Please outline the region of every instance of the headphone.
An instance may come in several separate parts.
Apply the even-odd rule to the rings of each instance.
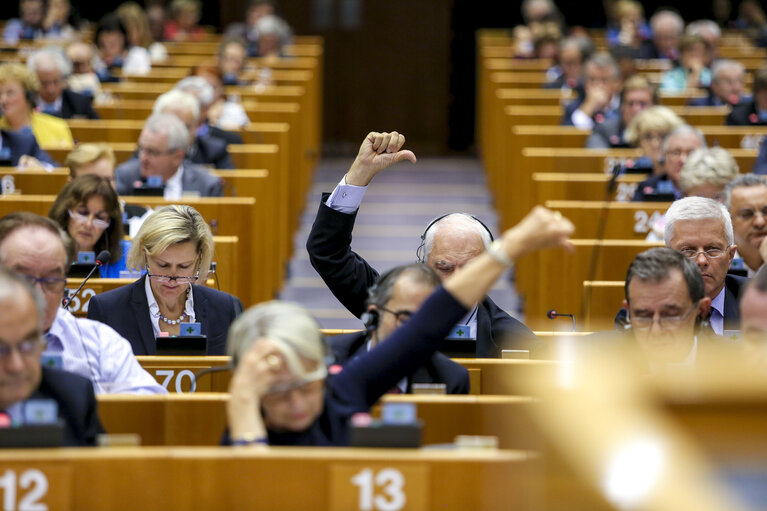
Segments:
[[[448,216],[456,214],[459,215],[463,215],[472,219],[481,225],[487,232],[491,242],[494,241],[494,236],[490,230],[480,219],[473,215],[466,213],[462,213],[449,213],[438,217],[431,221],[420,236],[421,242],[416,252],[417,262],[421,263],[425,263],[424,250],[425,252],[425,240],[428,232],[432,227],[432,226]]]

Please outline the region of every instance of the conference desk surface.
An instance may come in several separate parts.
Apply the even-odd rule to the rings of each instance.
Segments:
[[[537,462],[530,454],[513,451],[398,450],[386,449],[225,447],[193,448],[112,447],[114,448],[17,450],[0,451],[0,466],[4,467],[0,485],[5,491],[4,509],[49,509],[59,511],[204,509],[315,510],[342,511],[361,509],[413,510],[418,511],[452,509],[472,510],[533,509],[531,487]]]

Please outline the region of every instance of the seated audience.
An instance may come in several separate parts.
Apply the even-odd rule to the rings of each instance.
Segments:
[[[116,70],[121,70],[123,75],[141,75],[149,73],[151,69],[151,58],[148,50],[142,47],[130,45],[126,29],[117,14],[108,14],[101,19],[94,33],[93,39],[98,51],[98,59],[94,67],[101,82],[111,82],[120,81],[119,77],[114,75]]]
[[[276,15],[274,0],[250,0],[245,15],[245,22],[238,22],[231,24],[226,28],[225,35],[226,38],[242,40],[246,42],[248,56],[253,57],[258,54],[258,33],[256,29],[256,25],[259,19],[267,15]]]
[[[746,279],[727,273],[737,248],[734,244],[733,228],[729,213],[722,203],[702,197],[687,197],[674,202],[665,213],[665,226],[664,241],[667,247],[678,251],[696,263],[702,275],[705,286],[705,295],[710,301],[711,310],[708,319],[714,332],[718,335],[722,335],[724,330],[739,330],[738,300]]]
[[[240,300],[228,294],[205,286],[214,251],[214,242],[207,223],[195,209],[189,206],[173,205],[160,208],[147,218],[133,241],[127,263],[128,267],[146,269],[146,274],[133,283],[93,297],[89,303],[88,318],[103,322],[128,339],[135,355],[156,355],[156,337],[164,334],[179,336],[181,323],[200,323],[201,334],[207,336],[207,355],[223,355],[225,351],[227,331],[231,323],[243,309]]]
[[[660,106],[651,106],[639,112],[628,125],[624,133],[624,139],[630,147],[637,147],[641,149],[641,156],[636,159],[636,166],[643,168],[651,168],[653,176],[664,172],[662,148],[664,140],[670,131],[684,123],[675,113],[666,107]]]
[[[69,0],[49,0],[48,7],[45,18],[43,21],[43,26],[46,32],[46,37],[61,41],[73,40],[78,36],[77,32],[81,27],[82,23],[77,14],[73,12],[72,6]]]
[[[215,89],[207,79],[202,76],[191,76],[181,80],[176,84],[175,89],[191,94],[197,99],[200,105],[200,124],[197,130],[197,136],[204,137],[209,136],[214,138],[223,140],[226,144],[242,144],[243,140],[240,134],[235,131],[229,131],[211,124],[211,108],[219,108],[216,102],[222,99],[215,91]],[[248,124],[249,122],[242,106],[237,103],[231,103],[238,106],[246,121],[236,126],[231,126],[232,129],[238,129]],[[213,74],[218,73],[214,68],[210,68]],[[221,113],[218,113],[218,119],[220,123]],[[196,72],[203,68],[199,68],[192,72]],[[220,81],[218,84],[221,87]]]
[[[584,37],[569,37],[562,40],[559,46],[556,65],[548,70],[546,74],[547,83],[544,83],[543,88],[548,89],[553,89],[576,90],[580,95],[585,94],[583,81],[584,79],[584,62],[590,57],[593,52],[593,45],[590,40]]]
[[[767,124],[767,66],[762,66],[754,74],[752,88],[752,97],[749,99],[745,99],[733,107],[732,111],[726,117],[725,124],[730,125],[746,126],[751,125],[763,125]]]
[[[101,323],[82,318],[77,318],[61,306],[62,298],[66,284],[66,272],[73,260],[75,253],[74,242],[50,219],[24,212],[15,212],[0,219],[0,262],[39,288],[45,299],[45,312],[42,327],[47,343],[44,354],[51,359],[59,359],[61,369],[90,378],[96,393],[166,393],[149,373],[142,369],[131,351],[130,344],[111,328]]]
[[[283,51],[284,47],[292,42],[292,32],[288,24],[283,19],[273,15],[268,15],[260,18],[255,25],[255,29],[258,34],[258,40],[257,57],[267,57],[274,58],[284,56]]]
[[[420,263],[412,263],[396,267],[381,275],[377,283],[370,288],[367,303],[367,310],[363,317],[365,324],[365,330],[357,332],[332,336],[327,339],[335,363],[343,365],[370,351],[383,342],[414,315],[426,299],[440,284],[439,276],[427,265]],[[394,393],[411,393],[413,384],[445,384],[447,394],[465,394],[469,392],[469,377],[466,369],[440,353],[435,353],[427,363],[416,369],[397,384]]]
[[[702,19],[693,22],[688,25],[685,34],[698,36],[702,37],[706,42],[706,50],[704,60],[704,67],[711,68],[718,58],[718,49],[721,39],[721,29],[715,21]]]
[[[657,153],[663,159],[661,164],[659,159],[654,166],[654,171],[652,175],[638,185],[632,201],[639,201],[651,200],[655,194],[672,194],[675,200],[681,198],[683,194],[679,186],[679,177],[682,167],[690,154],[695,150],[706,146],[704,137],[700,131],[686,124],[679,124],[658,141],[661,150]],[[655,149],[654,140],[652,148]]]
[[[33,40],[43,37],[45,33],[43,26],[43,21],[45,17],[46,8],[46,4],[44,0],[20,0],[19,5],[19,11],[20,17],[8,20],[3,31],[3,41],[10,44],[16,44],[20,40]]]
[[[40,88],[39,82],[35,74],[27,70],[25,66],[15,63],[0,64],[0,109],[3,115],[0,119],[0,129],[16,132],[31,131],[37,142],[43,147],[56,147],[71,148],[74,144],[72,135],[66,122],[59,118],[43,113],[35,111],[35,98]]]
[[[609,26],[606,33],[608,44],[612,47],[619,46],[632,48],[638,50],[644,42],[649,40],[652,35],[649,25],[645,21],[644,9],[641,3],[633,0],[620,0],[615,3],[613,7],[615,22]]]
[[[218,64],[218,68],[223,78],[223,85],[227,86],[236,85],[245,85],[248,83],[240,78],[244,69],[247,56],[245,45],[241,40],[232,39],[228,39],[223,41],[219,47],[217,56]]]
[[[646,79],[640,76],[633,76],[624,82],[620,97],[620,116],[614,117],[594,126],[594,130],[586,142],[586,147],[595,149],[614,148],[623,148],[630,147],[625,137],[627,127],[640,112],[658,103],[657,89]]]
[[[705,66],[708,42],[700,36],[694,35],[685,35],[681,40],[679,47],[680,54],[679,65],[663,74],[660,83],[660,91],[670,93],[679,93],[700,88],[707,88],[711,82],[711,70]]]
[[[93,45],[81,42],[74,42],[67,47],[66,54],[72,65],[72,73],[68,78],[68,86],[70,90],[86,95],[90,96],[97,99],[101,93],[101,87],[99,77],[95,72],[93,66],[93,61],[96,59]]]
[[[68,78],[72,71],[71,63],[59,49],[53,48],[48,48],[37,51],[28,57],[27,64],[28,69],[37,76],[40,86],[37,98],[37,107],[41,112],[65,119],[78,118],[98,119],[99,117],[92,107],[93,97],[72,91],[68,86]]]
[[[205,35],[203,28],[198,25],[201,15],[202,4],[197,0],[173,0],[170,5],[169,9],[170,13],[170,18],[165,22],[163,39],[166,41],[199,41],[203,39]]]
[[[561,125],[574,126],[583,130],[592,130],[596,124],[600,124],[613,117],[619,117],[619,101],[620,81],[619,70],[614,60],[607,54],[595,54],[585,64],[585,95],[566,105]]]
[[[125,255],[131,243],[123,239],[124,235],[122,213],[119,200],[110,180],[96,175],[84,175],[69,181],[58,195],[49,212],[49,217],[53,220],[75,241],[79,252],[92,252],[91,262],[102,250],[108,250],[111,255],[110,261],[101,268],[101,278],[119,278],[121,270],[127,270]]]
[[[743,65],[739,62],[733,60],[721,59],[714,62],[711,71],[712,77],[710,86],[707,97],[701,98],[695,98],[689,101],[688,105],[695,106],[708,106],[737,105],[743,98],[743,92],[745,77],[745,71]]]
[[[115,172],[116,188],[119,195],[133,195],[134,189],[143,187],[150,176],[160,176],[164,190],[163,197],[167,200],[178,200],[185,194],[195,194],[202,197],[223,196],[223,189],[220,179],[210,174],[208,170],[185,159],[189,145],[190,136],[187,127],[177,116],[170,114],[153,114],[146,122],[138,141],[138,156],[118,166]]]
[[[767,203],[767,180],[762,176],[751,174],[745,174],[734,179],[725,187],[725,204],[731,216],[734,234],[734,239],[737,246],[737,258],[742,260],[743,265],[749,276],[753,276],[763,265],[767,257]]]
[[[629,323],[633,337],[646,357],[651,372],[683,371],[687,368],[693,369],[702,358],[707,357],[712,348],[723,343],[715,337],[707,334],[703,320],[708,316],[711,299],[706,295],[701,273],[692,261],[675,250],[657,247],[640,253],[629,266],[625,282],[625,306],[628,310]]]
[[[96,436],[104,431],[97,413],[97,406],[92,385],[87,378],[40,364],[46,341],[43,334],[45,302],[39,290],[35,289],[22,277],[10,272],[4,268],[0,268],[0,386],[0,409],[8,416],[12,425],[23,425],[25,420],[24,406],[31,400],[53,401],[56,406],[58,419],[64,426],[63,445],[68,446],[92,446],[96,444]]]
[[[692,152],[682,166],[679,176],[679,188],[685,196],[696,196],[709,198],[724,203],[724,192],[725,186],[739,175],[739,168],[737,162],[727,150],[719,147],[697,149]]]
[[[493,284],[516,259],[535,250],[555,246],[569,247],[567,239],[574,229],[569,221],[539,206],[516,226],[506,232],[486,253],[479,255],[449,277],[424,303],[414,316],[373,349],[352,360],[336,376],[328,377],[324,359],[326,354],[316,321],[301,306],[271,301],[250,309],[232,325],[227,348],[236,367],[230,386],[231,399],[227,408],[229,427],[227,442],[236,445],[263,443],[275,445],[347,445],[349,441],[349,421],[354,413],[366,413],[379,398],[415,369],[428,363],[456,322],[484,297]]]
[[[227,149],[227,141],[208,133],[200,134],[199,129],[203,121],[201,117],[200,103],[194,95],[174,89],[159,96],[154,104],[153,114],[171,114],[183,121],[190,135],[189,147],[187,151],[186,158],[193,163],[211,166],[221,169],[233,169],[234,165]]]
[[[352,233],[356,216],[367,186],[379,172],[400,161],[407,160],[415,163],[416,157],[411,151],[401,150],[405,140],[398,132],[386,133],[370,132],[362,143],[357,157],[340,183],[330,195],[324,194],[306,245],[312,265],[339,301],[358,318],[364,313],[368,290],[379,278],[379,273],[351,249]],[[438,219],[431,223],[422,236],[421,245],[417,251],[419,262],[424,262],[434,269],[443,279],[481,253],[491,244],[491,235],[486,226],[470,215],[455,213]],[[540,347],[541,343],[528,328],[498,307],[490,298],[486,298],[464,318],[461,324],[471,327],[471,336],[475,338],[475,356],[480,357],[500,356],[502,337],[509,341],[503,348],[534,350]]]
[[[152,37],[146,12],[140,5],[133,1],[129,1],[121,4],[116,11],[126,30],[128,45],[131,47],[144,48],[149,52],[151,63],[164,62],[168,56],[167,50],[163,44],[157,41]]]
[[[207,123],[211,128],[211,133],[216,137],[215,130],[229,132],[229,130],[236,130],[241,128],[250,123],[250,121],[243,107],[239,102],[224,95],[223,81],[221,72],[218,68],[207,66],[199,66],[193,69],[193,74],[206,80],[213,88],[213,99],[207,110]],[[242,143],[241,139],[237,141],[227,138],[228,143]]]
[[[764,366],[767,362],[767,271],[762,270],[757,272],[746,287],[740,302],[741,330],[742,347],[744,351],[746,360],[755,365]]]
[[[640,47],[638,58],[645,59],[668,59],[674,61],[679,58],[679,46],[682,35],[684,31],[684,22],[680,15],[674,11],[664,9],[656,12],[650,19],[650,23],[652,34],[652,40],[644,42]]]

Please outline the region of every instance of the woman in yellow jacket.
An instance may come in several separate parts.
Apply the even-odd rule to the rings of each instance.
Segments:
[[[19,131],[25,129],[30,129],[42,148],[72,148],[74,144],[71,132],[65,120],[43,113],[35,111],[35,98],[39,89],[39,82],[37,76],[23,65],[15,63],[0,64],[0,111],[3,115],[0,119],[0,128],[9,131]]]

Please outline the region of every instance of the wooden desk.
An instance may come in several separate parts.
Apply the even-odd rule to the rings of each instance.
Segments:
[[[187,448],[143,447],[127,448],[8,450],[0,451],[0,462],[6,474],[11,473],[14,481],[30,481],[18,487],[18,499],[35,494],[30,500],[45,507],[33,508],[61,511],[113,511],[129,509],[148,511],[191,509],[243,509],[307,511],[343,511],[373,507],[359,507],[360,499],[383,502],[379,509],[422,511],[448,509],[495,510],[508,508],[511,501],[514,509],[533,509],[535,483],[533,473],[539,466],[534,457],[516,451],[433,451],[374,449],[289,448],[243,448],[209,447]]]
[[[665,213],[672,203],[656,202],[610,202],[579,200],[565,201],[555,200],[547,200],[544,204],[547,208],[559,211],[575,224],[575,237],[592,239],[597,237],[598,224],[602,215],[606,215],[605,229],[602,235],[602,239],[629,239],[644,240],[652,229],[653,222]]]

